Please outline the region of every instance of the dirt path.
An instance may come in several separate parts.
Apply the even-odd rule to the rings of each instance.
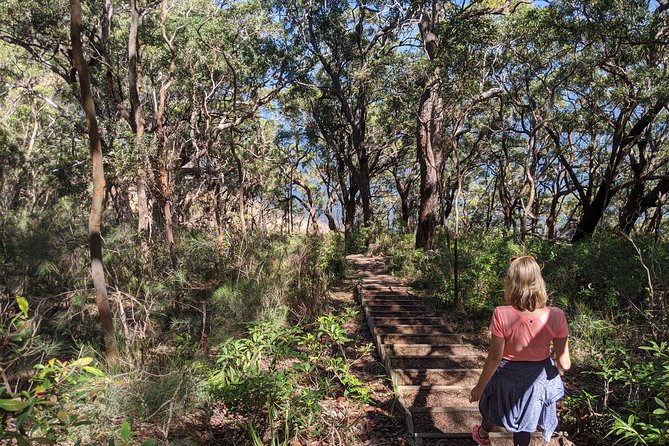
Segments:
[[[393,383],[397,397],[405,413],[407,430],[417,445],[462,446],[476,445],[470,436],[472,426],[481,421],[477,405],[468,402],[469,391],[476,383],[485,359],[485,353],[467,342],[474,334],[459,332],[453,316],[443,309],[439,302],[414,295],[406,286],[384,272],[383,259],[349,255],[348,260],[359,273],[359,283],[357,287],[356,296],[362,308],[378,353]],[[513,446],[510,433],[500,431],[491,433],[492,446]],[[549,445],[554,446],[570,444],[563,438],[554,438]],[[531,446],[543,445],[540,434],[536,432],[532,440]]]

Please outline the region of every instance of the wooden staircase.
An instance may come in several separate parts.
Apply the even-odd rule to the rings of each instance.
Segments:
[[[413,295],[407,287],[392,277],[383,273],[384,264],[382,259],[350,255],[349,260],[361,272],[356,291],[356,298],[361,305],[379,355],[392,381],[396,395],[405,412],[408,433],[417,445],[452,446],[476,446],[471,437],[472,425],[480,423],[480,416],[477,403],[468,403],[469,393],[478,380],[485,358],[485,353],[466,342],[466,334],[459,333],[448,319],[449,315],[436,303]],[[512,435],[506,431],[490,433],[493,446],[513,446]],[[532,446],[544,444],[539,433],[535,433],[532,440]],[[555,439],[550,445],[569,444]]]

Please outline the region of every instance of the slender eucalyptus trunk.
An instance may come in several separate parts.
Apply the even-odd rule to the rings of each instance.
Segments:
[[[145,123],[141,105],[139,90],[140,80],[139,43],[138,35],[139,31],[140,12],[137,0],[130,0],[131,18],[128,45],[128,69],[129,97],[131,105],[130,124],[135,136],[135,152],[137,163],[137,173],[136,186],[137,190],[138,228],[140,236],[140,252],[144,265],[150,269],[151,265],[150,241],[151,215],[148,204],[148,172],[150,167],[147,150],[144,140],[144,131]]]
[[[178,262],[176,257],[173,226],[172,199],[171,160],[167,148],[167,137],[164,130],[163,120],[165,111],[166,95],[174,80],[174,74],[176,67],[176,56],[172,42],[175,36],[174,33],[170,39],[166,31],[167,5],[167,0],[162,0],[161,17],[161,33],[164,41],[168,47],[170,52],[170,58],[169,77],[166,83],[161,86],[159,94],[159,101],[156,116],[158,152],[159,178],[159,186],[161,191],[163,203],[163,213],[165,220],[165,227],[168,250],[172,265],[176,267]]]
[[[105,185],[101,138],[99,130],[91,87],[87,63],[84,58],[81,37],[83,26],[80,0],[70,0],[71,12],[71,25],[72,55],[73,63],[78,74],[81,93],[81,102],[86,115],[92,164],[92,177],[93,181],[92,200],[89,221],[89,236],[92,278],[96,294],[96,301],[101,322],[105,345],[107,363],[113,367],[118,361],[118,346],[106,287],[102,257],[101,217],[103,209],[103,204]]]

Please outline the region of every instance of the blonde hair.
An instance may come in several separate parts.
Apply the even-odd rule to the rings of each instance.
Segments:
[[[533,311],[537,308],[542,308],[546,306],[548,296],[546,290],[544,281],[542,277],[540,267],[532,256],[523,256],[516,258],[512,258],[507,273],[505,281],[505,302],[520,310]]]

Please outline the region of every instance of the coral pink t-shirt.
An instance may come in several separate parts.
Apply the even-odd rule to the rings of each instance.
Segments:
[[[561,309],[553,307],[547,307],[547,311],[541,315],[534,316],[526,315],[511,306],[495,307],[490,328],[491,332],[494,336],[505,338],[503,358],[512,361],[540,361],[550,357],[550,342],[556,338],[564,338],[568,336],[568,327],[565,315]]]

